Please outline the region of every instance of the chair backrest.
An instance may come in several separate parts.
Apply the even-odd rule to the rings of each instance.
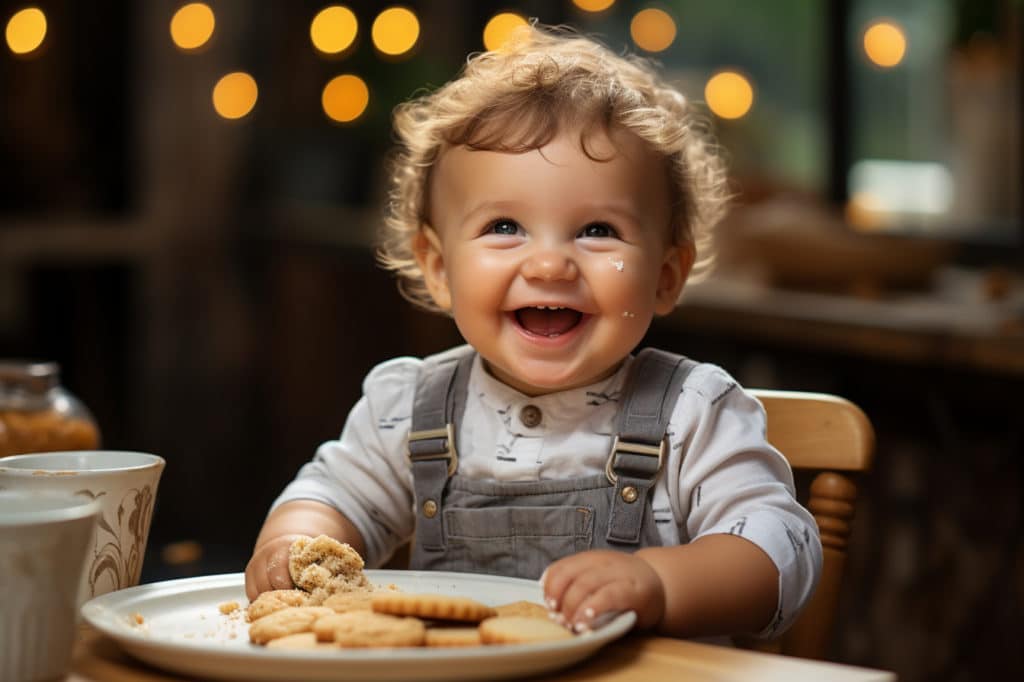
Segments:
[[[826,657],[838,605],[848,542],[857,494],[854,475],[870,470],[875,448],[874,429],[864,412],[850,401],[829,394],[753,389],[752,393],[763,403],[767,414],[767,440],[784,454],[794,470],[818,472],[811,482],[808,499],[802,501],[815,517],[823,547],[822,573],[816,592],[793,626],[777,640],[754,647],[801,657],[822,659]]]

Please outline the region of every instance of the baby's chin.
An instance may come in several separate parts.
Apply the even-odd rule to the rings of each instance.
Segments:
[[[484,365],[492,376],[527,396],[537,396],[566,391],[594,384],[611,375],[616,371],[618,365],[595,372],[566,371],[564,365],[560,364],[548,367],[546,362],[533,364],[529,367],[498,368],[484,360]]]

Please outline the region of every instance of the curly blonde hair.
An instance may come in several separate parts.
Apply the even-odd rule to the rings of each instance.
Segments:
[[[580,144],[586,154],[598,161],[587,148],[589,132],[617,127],[631,131],[667,160],[673,193],[672,227],[674,244],[692,243],[696,250],[694,277],[707,272],[713,260],[711,230],[724,214],[728,196],[726,170],[703,117],[698,117],[682,94],[659,78],[652,63],[635,56],[619,56],[598,42],[565,29],[533,24],[500,49],[470,56],[459,76],[435,91],[398,105],[393,113],[397,145],[392,161],[388,208],[377,252],[379,264],[396,274],[400,291],[407,299],[426,310],[439,311],[430,296],[414,254],[414,242],[423,225],[429,224],[429,188],[432,170],[446,149],[457,146],[516,153],[539,149],[564,130],[581,130]]]

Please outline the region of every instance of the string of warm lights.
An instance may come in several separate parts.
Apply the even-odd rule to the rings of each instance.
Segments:
[[[420,19],[407,7],[393,6],[379,12],[370,26],[371,43],[379,57],[389,60],[405,59],[414,54],[420,39]],[[360,30],[359,18],[345,5],[332,5],[319,10],[310,23],[310,39],[313,49],[325,56],[343,57],[355,46]],[[721,119],[737,119],[746,115],[754,105],[754,88],[750,78],[734,69],[723,69],[712,75],[705,84],[704,95],[708,108]],[[342,74],[332,78],[322,89],[321,104],[325,114],[332,122],[347,123],[357,121],[369,105],[370,89],[366,82],[356,74]],[[212,8],[204,2],[192,2],[178,7],[171,19],[169,29],[172,42],[183,53],[201,52],[212,40],[216,27],[216,17]],[[225,74],[212,88],[213,111],[225,119],[243,119],[254,109],[258,98],[258,86],[252,75],[243,72]],[[862,47],[866,58],[879,68],[891,68],[900,64],[906,56],[907,42],[904,29],[892,20],[877,20],[870,23],[863,33]],[[677,40],[676,20],[663,9],[649,7],[635,12],[629,24],[630,37],[637,47],[650,54],[666,51]],[[39,7],[28,7],[13,13],[6,25],[6,44],[14,55],[29,57],[41,51],[47,34],[47,16]],[[517,28],[528,24],[526,17],[514,12],[500,12],[486,22],[481,36],[486,50],[499,50]],[[574,6],[585,13],[600,13],[611,7],[616,0],[571,0]]]

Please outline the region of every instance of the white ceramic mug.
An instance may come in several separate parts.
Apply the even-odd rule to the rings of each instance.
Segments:
[[[80,585],[85,559],[99,514],[99,502],[84,495],[39,491],[0,491],[0,680],[39,680],[60,677],[67,671],[77,626],[78,609],[81,603]]]
[[[87,570],[83,573],[81,583],[82,597],[86,599],[138,584],[143,562],[159,480],[165,465],[164,459],[156,455],[138,452],[97,450],[27,454],[0,459],[0,490],[45,490],[84,494],[99,502],[100,513],[91,549],[87,553]]]

